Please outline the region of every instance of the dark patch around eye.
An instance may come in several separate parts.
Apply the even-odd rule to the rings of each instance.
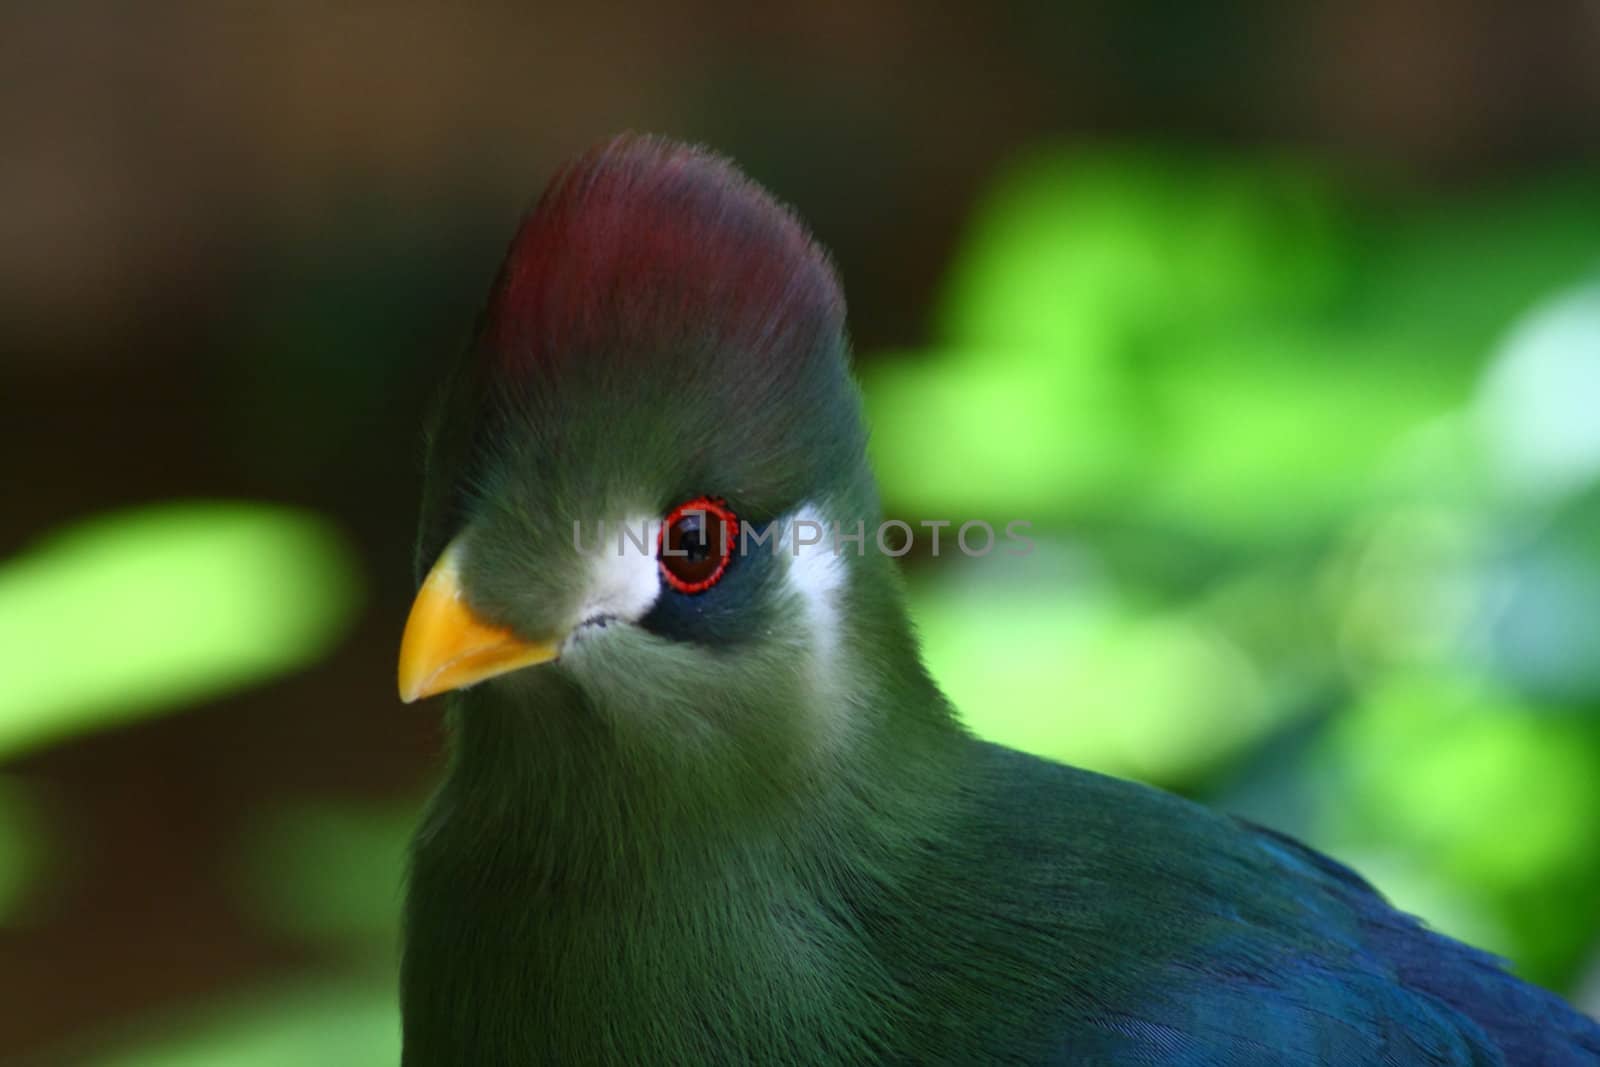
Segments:
[[[679,593],[663,576],[663,591],[650,611],[639,622],[644,629],[669,639],[718,647],[732,647],[761,637],[771,627],[770,606],[779,600],[767,587],[781,579],[783,571],[772,558],[776,530],[769,521],[751,525],[753,533],[749,539],[741,539],[736,526],[732,542],[730,562],[714,585],[696,594]]]
[[[739,527],[738,519],[723,500],[699,496],[673,509],[664,520],[658,540],[658,558],[662,577],[673,590],[686,595],[698,595],[715,586],[729,569],[738,547]]]

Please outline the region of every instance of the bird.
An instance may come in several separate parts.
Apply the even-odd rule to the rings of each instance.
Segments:
[[[410,847],[399,979],[404,1065],[691,1064],[1543,1065],[1600,1064],[1600,1027],[1552,993],[1514,977],[1499,960],[1400,913],[1354,871],[1285,835],[1180,797],[999,746],[972,735],[923,665],[895,557],[872,536],[882,520],[835,266],[794,213],[715,151],[654,136],[627,133],[562,165],[518,226],[469,341],[447,368],[425,432],[415,597],[400,643],[399,693],[406,703],[444,693],[449,757]]]

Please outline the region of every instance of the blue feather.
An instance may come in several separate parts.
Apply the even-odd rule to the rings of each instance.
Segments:
[[[1055,930],[1056,943],[1080,970],[1081,999],[1070,995],[1046,1027],[1056,1034],[1042,1063],[1278,1066],[1284,1063],[1573,1067],[1600,1065],[1600,1028],[1549,992],[1517,979],[1494,957],[1436,933],[1390,905],[1354,871],[1284,835],[1148,789],[986,745],[975,772],[975,792],[986,796],[984,871],[1009,867],[1011,892],[988,903],[998,915],[1030,906],[1035,920]],[[1033,1049],[1029,1036],[1013,1035],[1019,1049]]]

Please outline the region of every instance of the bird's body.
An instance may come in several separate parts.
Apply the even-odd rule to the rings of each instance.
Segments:
[[[842,306],[827,263],[788,214],[716,158],[656,140],[620,139],[565,170],[518,235],[474,347],[455,371],[433,436],[419,556],[430,574],[408,630],[401,685],[408,699],[455,687],[453,763],[414,844],[402,990],[409,1067],[521,1067],[528,1064],[1443,1064],[1572,1065],[1600,1063],[1600,1028],[1479,952],[1425,930],[1341,866],[1286,838],[1154,790],[1026,756],[973,739],[922,668],[891,558],[871,545],[806,544],[795,523],[875,527],[878,509],[844,357]],[[602,540],[587,554],[574,526],[665,517],[665,528],[643,553]],[[772,539],[754,549],[711,542],[736,516]]]

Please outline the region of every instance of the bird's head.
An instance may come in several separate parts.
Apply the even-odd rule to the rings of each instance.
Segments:
[[[402,642],[399,689],[406,701],[465,687],[503,714],[581,718],[624,745],[720,751],[760,763],[762,750],[806,751],[850,728],[856,655],[874,624],[896,630],[899,599],[873,536],[878,513],[854,386],[848,374],[843,298],[830,262],[793,215],[719,157],[667,141],[627,136],[586,154],[557,174],[514,238],[477,332],[444,391],[429,444],[419,556],[423,582]],[[834,543],[861,524],[866,540]]]

